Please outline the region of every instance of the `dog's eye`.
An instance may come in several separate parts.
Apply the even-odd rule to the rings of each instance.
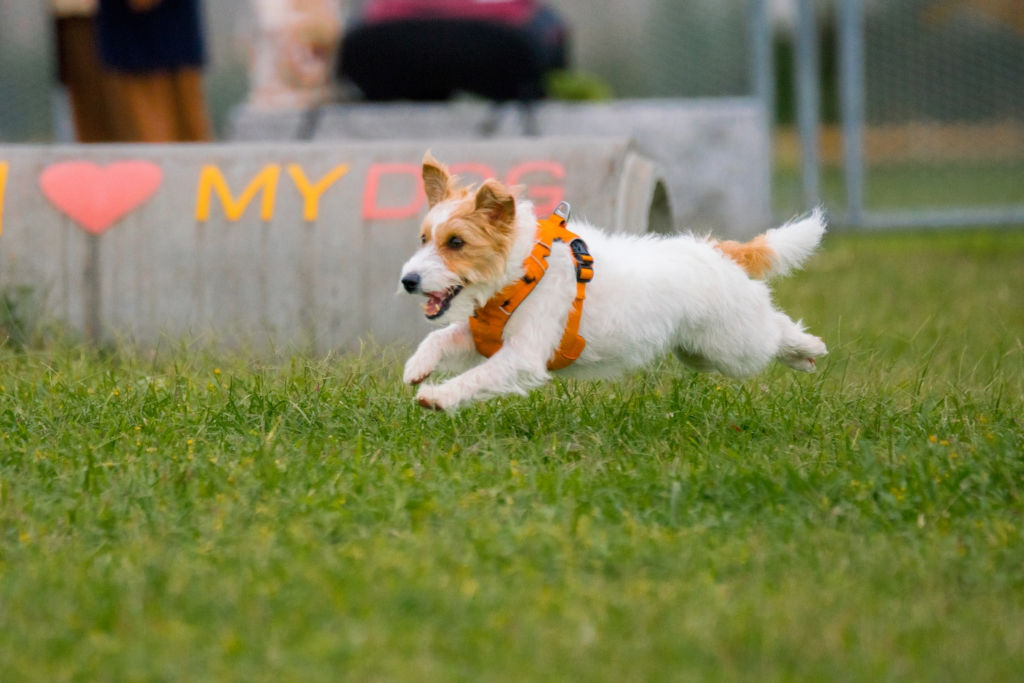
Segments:
[[[461,249],[465,243],[463,239],[456,235],[454,235],[449,238],[447,242],[447,246],[451,249],[456,250]]]
[[[427,242],[427,236],[424,234],[422,234],[421,237],[421,245],[425,245]]]

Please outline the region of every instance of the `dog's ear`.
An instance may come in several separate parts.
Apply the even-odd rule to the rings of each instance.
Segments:
[[[506,187],[496,180],[490,179],[482,184],[476,194],[475,205],[477,211],[485,214],[491,224],[511,224],[515,216],[515,199]]]
[[[424,156],[422,163],[422,179],[429,206],[432,207],[450,196],[450,176],[446,167],[434,158],[429,149]]]

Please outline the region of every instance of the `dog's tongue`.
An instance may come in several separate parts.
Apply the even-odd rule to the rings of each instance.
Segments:
[[[444,302],[444,295],[436,293],[427,293],[427,299],[424,305],[425,314],[428,316],[435,316],[441,309]]]

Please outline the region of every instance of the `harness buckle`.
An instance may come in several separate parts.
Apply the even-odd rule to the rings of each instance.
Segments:
[[[589,253],[587,245],[582,239],[577,237],[570,242],[569,246],[572,252],[575,268],[577,281],[584,283],[590,282],[593,276],[593,258]]]
[[[564,221],[568,221],[570,216],[571,210],[571,205],[567,201],[563,201],[558,204],[558,206],[554,209],[553,214],[561,217]]]

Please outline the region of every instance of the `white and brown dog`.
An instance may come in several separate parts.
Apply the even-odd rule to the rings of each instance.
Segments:
[[[469,401],[511,393],[523,394],[555,375],[576,378],[604,378],[641,366],[670,351],[695,369],[739,377],[756,373],[773,360],[805,372],[814,372],[817,357],[827,354],[824,342],[774,307],[765,279],[799,266],[816,248],[826,228],[820,211],[742,243],[683,235],[669,236],[609,234],[583,222],[572,222],[572,231],[543,243],[532,203],[492,178],[475,189],[457,186],[445,167],[427,152],[421,172],[430,208],[419,231],[421,246],[402,268],[400,290],[425,297],[425,317],[448,325],[426,336],[404,367],[404,382],[418,385],[438,370],[462,373],[441,382],[420,385],[416,400],[425,407],[449,411]],[[580,267],[589,268],[588,246],[593,263],[592,282],[579,277]],[[575,350],[565,351],[567,342],[578,341]],[[518,306],[502,310],[514,298]],[[532,291],[515,292],[526,283]],[[495,310],[502,323],[493,326]]]

